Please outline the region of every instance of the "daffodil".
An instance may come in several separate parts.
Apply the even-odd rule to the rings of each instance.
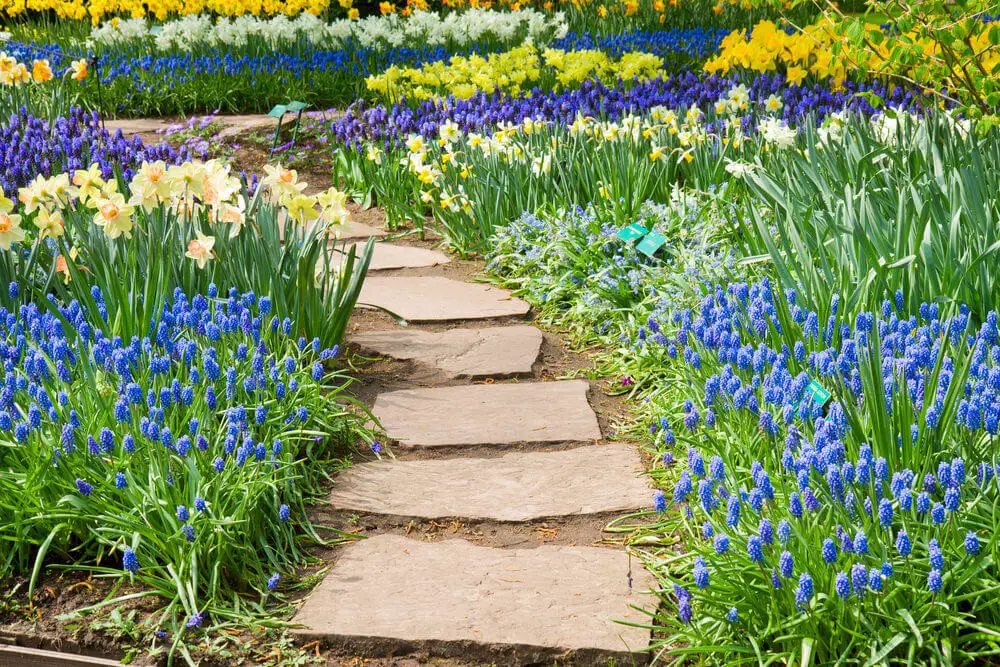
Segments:
[[[0,248],[6,251],[10,250],[12,244],[21,242],[25,237],[25,232],[20,226],[21,216],[7,211],[0,210]]]
[[[285,203],[289,218],[300,224],[304,224],[317,219],[320,215],[316,209],[317,200],[313,197],[299,194],[292,197]]]
[[[104,191],[105,187],[105,182],[102,176],[100,167],[97,163],[93,163],[87,170],[75,170],[72,182],[78,189],[78,195],[81,202],[85,204],[89,204],[90,200]]]
[[[57,210],[51,211],[45,207],[41,207],[32,222],[39,230],[40,237],[60,238],[65,233],[65,223],[61,211]]]
[[[134,212],[134,207],[126,203],[124,197],[119,193],[105,193],[94,200],[97,210],[94,216],[94,223],[104,229],[106,235],[113,240],[123,236],[130,238],[134,223],[132,216]]]
[[[72,62],[70,68],[72,78],[78,81],[81,81],[88,76],[87,59],[80,59]]]
[[[216,256],[213,250],[215,243],[215,238],[212,236],[206,236],[199,230],[196,234],[196,238],[189,242],[185,256],[194,260],[197,264],[199,269],[204,269],[208,262]]]

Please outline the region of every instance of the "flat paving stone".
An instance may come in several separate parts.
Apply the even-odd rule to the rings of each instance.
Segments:
[[[436,332],[399,328],[386,331],[365,332],[352,336],[350,340],[364,350],[397,359],[408,360],[440,371],[442,377],[468,377],[506,376],[530,373],[539,355],[543,338],[541,331],[527,324],[507,327],[495,327],[483,329],[469,329],[459,328]]]
[[[329,500],[335,509],[355,511],[406,518],[442,519],[457,518],[513,522],[634,510],[647,506],[651,497],[648,485],[640,476],[644,468],[636,450],[631,445],[616,443],[549,452],[512,453],[496,458],[465,458],[441,460],[389,460],[355,465],[339,474]]]
[[[381,238],[386,236],[387,232],[381,229],[356,221],[351,221],[335,229],[337,238],[342,239],[366,239],[372,237]]]
[[[480,284],[473,284],[439,276],[421,277],[412,276],[398,277],[374,277],[366,279],[358,304],[383,308],[411,322],[424,322],[480,319],[526,315],[530,309],[529,304],[496,287]]]
[[[504,654],[506,663],[532,663],[556,656],[577,663],[607,664],[609,658],[633,659],[630,653],[647,650],[651,631],[615,622],[649,623],[649,616],[631,606],[655,607],[656,598],[643,594],[656,586],[651,575],[623,551],[593,547],[543,546],[531,549],[504,549],[481,547],[459,539],[428,543],[385,533],[347,546],[326,577],[296,614],[294,622],[306,626],[293,631],[303,640],[363,646],[366,653],[390,655],[417,649],[457,652],[465,659],[488,662]]]
[[[390,438],[406,448],[484,445],[507,445],[525,443],[584,442],[600,439],[601,433],[596,416],[587,400],[588,384],[581,380],[509,384],[491,384],[403,390],[379,394],[372,410]]]
[[[134,134],[141,134],[160,133],[174,127],[180,128],[186,122],[173,119],[155,118],[112,119],[105,121],[105,127],[112,132],[120,128],[125,135]],[[244,115],[213,115],[210,121],[222,126],[220,136],[231,136],[247,129],[266,127],[274,128],[278,123],[274,118],[264,114],[248,114]]]
[[[391,270],[396,269],[430,267],[451,262],[448,256],[438,251],[411,246],[397,245],[389,243],[379,243],[374,246],[369,271]],[[344,252],[348,252],[352,246],[356,247],[356,251],[359,255],[365,245],[360,243],[345,244]]]

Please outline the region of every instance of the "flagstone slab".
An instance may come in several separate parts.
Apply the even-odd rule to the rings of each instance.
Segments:
[[[429,543],[385,533],[347,546],[324,580],[295,615],[294,622],[305,627],[293,631],[303,640],[363,646],[366,654],[398,655],[406,651],[423,650],[459,652],[465,659],[489,662],[503,654],[506,663],[525,664],[557,657],[577,663],[607,664],[609,658],[641,661],[646,657],[629,655],[649,648],[650,630],[615,622],[648,623],[650,617],[631,606],[655,607],[655,597],[643,594],[655,587],[653,577],[623,551],[594,547],[542,546],[531,549],[507,549],[482,547],[457,539]]]
[[[411,322],[428,322],[494,318],[526,315],[530,309],[529,304],[498,288],[482,284],[475,284],[438,276],[416,276],[394,277],[374,276],[366,279],[358,304],[383,308]]]
[[[448,256],[438,251],[411,246],[397,245],[386,243],[378,243],[374,247],[369,271],[391,270],[396,269],[430,267],[451,262]],[[353,246],[358,255],[362,252],[365,244],[356,243],[352,244],[345,244],[343,251],[348,253]]]
[[[354,465],[340,474],[330,497],[331,504],[336,509],[407,518],[440,519],[457,518],[513,522],[634,510],[647,506],[652,498],[648,487],[641,477],[643,466],[636,450],[627,444],[616,443],[549,452],[512,453],[496,458],[464,458],[440,460],[388,460]]]
[[[446,377],[472,377],[507,376],[530,373],[540,353],[543,337],[541,331],[529,325],[475,329],[459,328],[436,332],[414,329],[397,329],[361,333],[351,337],[351,341],[364,350],[397,359],[408,360],[439,370]]]
[[[372,237],[381,238],[387,235],[386,231],[358,221],[350,221],[343,225],[336,227],[334,231],[337,239],[366,239]]]
[[[454,386],[424,389],[408,389],[380,394],[377,398],[373,410],[389,437],[404,447],[430,447],[594,441],[602,437],[596,416],[587,400],[588,383],[580,380],[554,382]]]

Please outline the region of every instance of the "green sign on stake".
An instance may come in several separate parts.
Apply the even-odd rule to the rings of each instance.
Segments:
[[[656,251],[666,243],[666,237],[659,233],[651,230],[636,246],[637,250],[652,259],[655,255]]]
[[[283,117],[288,113],[296,113],[297,115],[293,132],[292,145],[297,141],[297,133],[300,125],[302,113],[309,105],[303,102],[294,100],[286,104],[276,104],[268,113],[268,115],[277,119],[278,123],[273,139],[271,151],[272,156],[276,147],[282,125]]]
[[[831,393],[817,382],[815,380],[811,380],[806,389],[811,393],[813,404],[818,406],[822,409],[831,398]]]
[[[655,254],[666,242],[666,237],[658,232],[649,229],[638,223],[633,223],[619,230],[616,235],[621,241],[632,241],[637,239],[641,239],[635,248],[640,252],[651,258],[655,258]]]
[[[638,223],[634,223],[625,227],[618,232],[616,237],[624,241],[629,241],[641,238],[647,234],[649,230]]]

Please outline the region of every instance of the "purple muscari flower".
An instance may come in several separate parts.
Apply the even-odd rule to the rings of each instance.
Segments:
[[[904,557],[908,557],[912,550],[912,544],[906,530],[900,530],[897,535],[896,544],[896,548],[899,554]]]
[[[90,496],[93,490],[93,486],[84,480],[77,477],[76,482],[77,488],[80,494],[84,496]]]
[[[666,511],[667,507],[666,499],[664,493],[660,490],[654,491],[654,508],[658,513],[662,513]]]
[[[928,575],[927,584],[928,588],[932,593],[936,594],[941,591],[943,582],[941,572],[936,569],[932,569]]]
[[[774,537],[773,532],[774,532],[772,524],[770,520],[766,518],[762,518],[759,523],[758,532],[762,541],[768,545],[772,544]]]
[[[789,509],[790,513],[796,518],[801,518],[803,512],[802,503],[799,494],[794,491],[790,496]]]
[[[790,523],[785,519],[779,520],[778,529],[778,534],[779,540],[782,544],[786,544],[791,539],[791,528]]]
[[[779,568],[782,576],[786,578],[791,578],[793,571],[794,563],[792,554],[787,550],[782,552],[779,558]]]
[[[288,522],[290,518],[290,510],[287,504],[282,504],[279,508],[279,518],[281,522]]]
[[[121,472],[117,472],[115,480],[115,487],[120,490],[127,487],[127,481],[126,476]]]
[[[932,521],[935,525],[939,525],[944,523],[945,519],[945,509],[942,503],[935,503],[931,511],[931,515]]]
[[[881,592],[883,587],[883,579],[881,571],[875,567],[869,569],[868,588],[874,592]]]
[[[722,555],[728,552],[730,540],[726,534],[722,533],[717,533],[714,538],[714,549],[718,555]]]
[[[741,512],[741,502],[738,496],[734,495],[729,498],[727,509],[727,525],[731,528],[735,528],[739,523]]]
[[[845,572],[841,571],[835,575],[835,590],[837,595],[842,599],[846,599],[850,597],[851,593],[851,585],[848,576]]]
[[[834,542],[830,537],[823,540],[821,552],[824,560],[827,564],[834,564],[837,559],[837,550]]]
[[[796,594],[796,605],[803,612],[814,594],[814,586],[812,577],[807,573],[803,572],[799,578],[799,582]]]
[[[280,574],[275,573],[268,579],[267,586],[268,590],[272,591],[276,590],[280,582]]]
[[[928,492],[924,491],[917,496],[916,507],[918,514],[924,514],[928,512],[930,508],[931,500]]]
[[[867,569],[861,563],[855,563],[851,569],[851,583],[856,594],[859,598],[863,597],[865,591],[867,587],[868,579]]]
[[[933,538],[928,543],[929,562],[932,568],[940,570],[943,569],[944,563],[943,556],[937,539]]]
[[[738,611],[736,607],[731,607],[727,613],[727,621],[732,624],[736,624],[739,620],[739,616]]]
[[[878,512],[879,521],[883,527],[887,527],[891,526],[893,518],[893,510],[891,502],[888,499],[884,498],[879,501]]]
[[[137,556],[131,548],[125,548],[122,561],[123,561],[123,568],[127,571],[133,573],[137,572],[140,567]]]
[[[189,617],[186,623],[186,628],[192,629],[198,627],[203,623],[204,617],[202,613],[195,613]]]
[[[709,573],[703,558],[700,557],[696,558],[693,570],[693,580],[700,590],[708,587],[710,582]]]
[[[978,536],[975,531],[968,531],[965,536],[964,543],[966,553],[973,556],[978,555],[980,548]]]
[[[958,510],[960,505],[960,492],[957,487],[951,486],[946,492],[944,498],[944,507],[949,512],[954,512]]]
[[[205,499],[200,496],[196,496],[194,503],[195,510],[201,513],[207,511],[207,505]]]
[[[853,548],[854,552],[860,555],[864,555],[868,554],[868,541],[867,537],[863,531],[858,531],[855,536],[853,543]]]
[[[748,538],[747,551],[750,558],[753,562],[762,563],[764,559],[762,549],[762,544],[759,536],[753,535]]]

